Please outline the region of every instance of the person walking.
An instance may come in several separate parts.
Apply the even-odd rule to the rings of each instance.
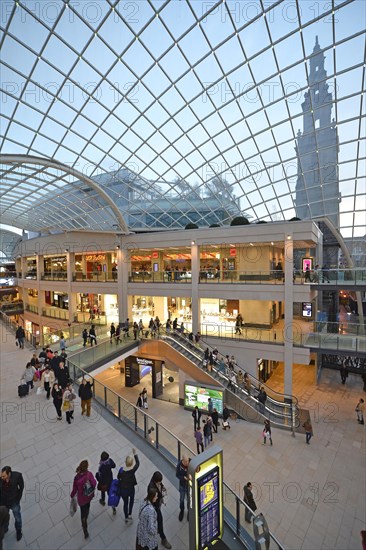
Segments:
[[[144,409],[148,409],[148,395],[146,387],[144,387],[141,393],[142,398],[143,402],[143,407]]]
[[[23,378],[28,386],[28,390],[33,389],[34,385],[33,383],[34,381],[34,376],[36,372],[36,369],[32,366],[30,362],[26,363],[26,367],[22,376],[22,380]]]
[[[200,454],[200,452],[204,452],[203,435],[201,429],[202,428],[198,425],[196,429],[194,434],[196,443],[197,451],[198,454]]]
[[[136,472],[140,465],[139,458],[135,449],[133,447],[132,451],[132,455],[128,455],[125,460],[125,468],[119,470],[117,477],[120,483],[120,494],[123,500],[125,520],[126,523],[133,521],[132,512],[134,504],[135,492],[135,486],[137,485],[136,476]]]
[[[312,426],[310,419],[309,419],[304,422],[303,427],[305,430],[306,440],[306,444],[310,444],[310,440],[313,435]]]
[[[88,331],[85,327],[82,332],[83,346],[84,347],[86,347],[88,339]]]
[[[213,403],[211,398],[208,398],[207,407],[208,405],[208,414],[212,414],[213,408]]]
[[[212,431],[211,426],[209,422],[205,420],[203,420],[204,425],[203,430],[204,440],[204,444],[205,448],[207,448],[211,440]]]
[[[237,316],[235,323],[235,335],[237,334],[241,335],[242,334],[241,327],[241,322],[239,318],[239,316]]]
[[[341,381],[344,386],[349,375],[348,368],[347,368],[345,360],[343,360],[342,363],[340,370]]]
[[[113,479],[113,473],[112,471],[116,466],[115,462],[110,458],[109,454],[105,450],[101,454],[98,471],[95,476],[98,483],[97,488],[101,493],[101,497],[99,502],[103,507],[105,504],[105,497],[106,493],[109,494],[110,487]],[[116,508],[112,506],[114,516],[116,513]]]
[[[365,391],[366,393],[366,371],[361,374],[361,378],[363,383],[363,391]]]
[[[230,429],[229,419],[230,417],[230,412],[226,404],[224,404],[223,412],[222,415],[223,419],[222,426],[223,430]]]
[[[116,329],[114,324],[112,321],[110,328],[110,342],[112,345],[113,339],[115,337]]]
[[[72,385],[71,383],[67,384],[67,385],[63,395],[62,409],[66,414],[66,419],[68,424],[70,424],[74,420],[73,416],[74,412],[74,400],[76,399],[76,395],[73,391]]]
[[[65,353],[67,345],[66,344],[66,340],[63,333],[61,333],[60,340],[59,339],[60,351]]]
[[[199,406],[195,406],[194,411],[193,409],[192,415],[194,422],[194,430],[195,432],[200,425],[201,413],[201,412],[198,407]]]
[[[24,349],[25,336],[25,332],[23,327],[19,325],[18,325],[15,336],[16,340],[16,344],[18,345],[20,349]]]
[[[267,437],[268,438],[271,446],[273,445],[271,433],[271,428],[270,421],[267,419],[264,420],[263,439],[263,443],[265,446],[266,442]]]
[[[218,431],[219,420],[219,416],[218,412],[216,408],[214,408],[212,414],[211,414],[213,429],[214,433],[217,433]]]
[[[19,542],[22,538],[22,522],[20,502],[21,501],[24,489],[24,482],[22,474],[20,472],[12,471],[11,466],[4,466],[1,471],[0,482],[0,505],[6,507],[8,511],[12,510],[15,522],[16,538]],[[7,522],[4,526],[4,533],[8,532],[9,524],[9,515],[7,515]]]
[[[179,504],[180,508],[179,517],[178,516],[179,521],[182,521],[184,516],[184,500],[187,499],[187,508],[188,510],[187,515],[187,519],[189,519],[188,489],[188,483],[189,477],[188,472],[188,468],[190,460],[187,455],[183,455],[181,460],[178,463],[176,467],[176,476],[179,480],[179,488],[180,500]]]
[[[78,504],[79,504],[81,516],[81,522],[85,539],[89,537],[87,520],[89,515],[90,508],[90,504],[94,496],[97,483],[92,473],[88,470],[89,464],[87,460],[82,460],[76,470],[76,475],[73,482],[73,488],[70,497],[73,498],[76,494]]]
[[[156,471],[153,475],[148,486],[148,492],[153,489],[157,490],[158,497],[154,503],[154,506],[157,513],[157,525],[158,533],[161,539],[161,545],[170,550],[172,546],[167,539],[164,532],[162,511],[161,510],[162,506],[164,503],[164,498],[167,493],[166,489],[162,482],[163,477],[160,471]]]
[[[89,334],[88,334],[90,342],[90,345],[93,346],[93,344],[97,345],[97,339],[96,335],[95,326],[96,325],[92,324],[90,329],[89,330]]]
[[[136,543],[136,550],[158,550],[158,530],[157,513],[154,505],[158,498],[158,492],[156,488],[151,488],[148,492],[147,496],[142,503],[140,508],[137,528]]]
[[[307,265],[305,271],[305,277],[304,281],[305,283],[309,283],[312,282],[311,277],[311,271],[309,265]]]
[[[360,424],[364,425],[364,409],[365,411],[364,399],[362,398],[360,398],[357,404],[355,409],[357,416],[357,420]]]
[[[54,370],[56,379],[57,379],[59,386],[64,390],[65,390],[67,385],[69,384],[70,380],[69,368],[65,365],[63,361],[60,361],[58,365]]]
[[[46,392],[47,400],[50,399],[51,388],[53,385],[55,381],[55,377],[54,372],[50,370],[48,366],[46,366],[46,367],[42,374],[41,379],[41,384]]]
[[[82,382],[79,387],[78,394],[81,400],[81,413],[83,416],[85,412],[87,417],[90,417],[91,411],[91,403],[93,395],[92,388],[94,383],[84,377],[83,376]]]
[[[142,392],[140,392],[136,403],[136,407],[140,408],[141,410],[143,407],[143,401]]]
[[[53,400],[53,403],[57,413],[57,418],[58,420],[62,420],[62,403],[63,395],[62,388],[57,384],[59,383],[54,383],[52,389],[51,395]]]
[[[253,495],[252,490],[252,486],[251,482],[247,482],[247,483],[244,487],[244,501],[247,506],[245,509],[245,520],[247,523],[251,523],[251,520],[257,508]]]

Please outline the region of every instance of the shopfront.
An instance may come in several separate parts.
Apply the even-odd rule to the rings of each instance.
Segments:
[[[68,294],[63,292],[45,291],[45,304],[63,309],[68,310],[69,306],[69,298]]]
[[[35,257],[31,257],[26,259],[26,278],[37,278],[37,264],[36,259]]]
[[[67,273],[67,259],[65,255],[60,256],[44,256],[44,264],[43,268],[45,277],[53,275],[57,275],[60,276],[64,274],[66,279]]]

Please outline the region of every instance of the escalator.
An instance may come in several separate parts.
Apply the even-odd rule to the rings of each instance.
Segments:
[[[249,391],[241,385],[230,381],[227,371],[222,368],[221,360],[215,361],[210,371],[204,366],[204,351],[178,332],[168,334],[161,334],[159,337],[215,380],[215,385],[218,383],[225,388],[225,401],[228,407],[232,412],[233,417],[237,416],[247,421],[263,423],[264,418],[268,418],[274,426],[289,430],[294,431],[300,426],[300,413],[297,399],[294,395],[278,393],[251,375],[249,377],[251,382]],[[258,398],[259,390],[262,386],[268,396],[263,408],[260,404]],[[210,346],[205,343],[211,352]]]

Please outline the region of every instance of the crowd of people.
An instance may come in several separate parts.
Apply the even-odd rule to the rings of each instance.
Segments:
[[[56,413],[56,418],[61,421],[65,412],[66,423],[71,424],[74,419],[75,401],[77,396],[74,390],[68,367],[66,363],[67,355],[65,347],[63,346],[60,353],[57,350],[53,351],[48,347],[44,347],[37,357],[37,353],[33,353],[32,358],[27,363],[21,377],[18,393],[20,397],[28,395],[31,390],[35,389],[34,383],[37,385],[37,394],[44,394],[47,400],[52,400]],[[81,415],[91,416],[91,404],[93,396],[93,381],[83,377],[78,390],[78,395],[81,402]]]

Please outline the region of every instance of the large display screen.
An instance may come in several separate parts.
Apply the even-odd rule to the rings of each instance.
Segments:
[[[223,391],[205,387],[198,386],[190,384],[185,384],[184,401],[184,406],[189,408],[193,408],[196,406],[203,411],[208,411],[208,399],[211,398],[214,408],[216,408],[220,415],[222,414],[223,408]]]
[[[220,471],[218,465],[214,469],[198,480],[198,495],[197,502],[199,507],[198,512],[200,529],[199,530],[199,548],[203,549],[210,545],[210,543],[218,538],[220,533],[220,498],[219,489],[220,485],[219,480]]]
[[[312,303],[308,302],[303,302],[302,305],[302,316],[305,317],[311,317],[312,315]]]

